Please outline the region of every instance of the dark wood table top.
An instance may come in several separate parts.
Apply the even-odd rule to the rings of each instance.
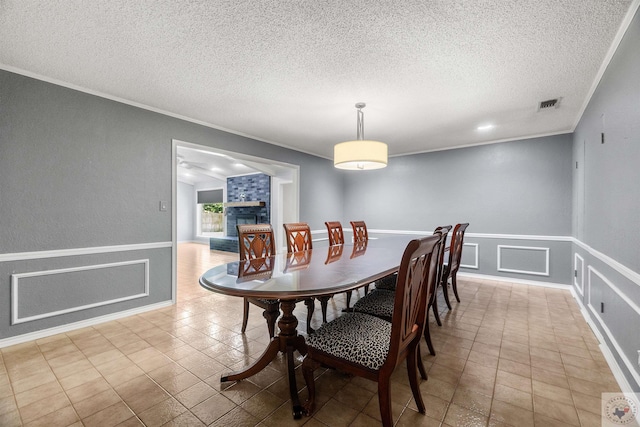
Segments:
[[[409,241],[422,236],[413,235],[386,235],[370,239],[366,245],[350,243],[333,247],[318,245],[312,250],[289,254],[283,253],[270,258],[254,260],[232,262],[212,268],[201,276],[200,283],[204,288],[228,295],[272,299],[296,299],[337,293],[358,288],[397,271],[403,253]]]

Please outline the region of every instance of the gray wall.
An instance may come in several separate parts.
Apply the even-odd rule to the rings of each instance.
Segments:
[[[346,176],[345,191],[345,220],[364,219],[369,228],[386,230],[431,231],[439,225],[469,222],[463,261],[465,272],[566,284],[570,283],[571,231],[572,145],[571,134],[562,135],[391,158],[387,168],[375,171],[350,173]],[[549,264],[545,263],[547,249],[549,253]]]
[[[573,151],[578,167],[573,169],[573,234],[578,242],[574,246],[577,277],[574,285],[591,319],[618,361],[625,376],[635,391],[640,391],[640,369],[638,365],[638,352],[640,348],[640,246],[640,51],[640,17],[637,12],[632,22],[598,86],[573,135]],[[601,302],[606,306],[601,313]],[[605,143],[601,142],[603,132]]]
[[[195,215],[196,203],[194,186],[183,182],[178,182],[176,191],[177,203],[177,242],[190,242],[195,240],[196,227],[195,224]]]
[[[313,228],[322,227],[326,217],[341,217],[343,176],[335,173],[331,161],[213,129],[5,71],[0,71],[0,292],[0,339],[49,328],[106,314],[171,300],[171,211],[159,212],[159,201],[167,201],[171,207],[172,139],[248,154],[300,166],[300,219],[309,222]],[[66,273],[67,280],[50,280],[50,292],[68,296],[63,310],[85,305],[85,300],[75,299],[72,289],[77,286],[113,287],[112,278],[125,276],[131,269],[118,263],[148,258],[150,285],[148,296],[11,325],[11,274],[111,264],[107,267],[80,274]],[[59,311],[59,305],[26,300],[34,294],[26,290],[36,285],[22,279],[24,286],[19,305],[29,308],[41,303],[40,313]],[[119,288],[107,297],[111,300],[135,295],[126,288]],[[139,289],[140,276],[137,270],[131,286]],[[95,254],[106,247],[111,248],[109,254]]]

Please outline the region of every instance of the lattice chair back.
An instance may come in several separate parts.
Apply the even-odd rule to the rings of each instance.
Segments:
[[[310,228],[307,223],[290,223],[288,224],[283,224],[285,230],[287,245],[287,252],[291,253],[313,249],[312,244],[312,238]]]
[[[367,227],[364,221],[351,221],[350,223],[352,227],[353,231],[353,241],[356,242],[368,241],[368,234]]]
[[[343,229],[341,223],[337,221],[330,222],[325,222],[328,232],[329,244],[330,246],[344,244],[344,238]]]
[[[449,264],[447,268],[450,274],[457,271],[459,268],[461,259],[463,244],[464,236],[466,229],[469,225],[469,223],[462,223],[456,225],[453,231],[451,241],[450,247],[450,251]]]
[[[265,258],[275,255],[275,242],[273,230],[271,224],[246,224],[237,226],[239,241],[239,256],[241,261],[246,259]]]

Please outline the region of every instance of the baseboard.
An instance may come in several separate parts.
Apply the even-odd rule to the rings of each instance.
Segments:
[[[523,279],[513,278],[514,277],[495,276],[473,273],[458,271],[457,275],[460,277],[467,277],[481,279],[486,280],[490,280],[514,283],[529,285],[534,286],[541,286],[545,287],[569,290],[573,286],[569,285],[551,282],[547,282]]]
[[[97,317],[51,328],[24,334],[18,336],[0,339],[0,348],[8,347],[26,342],[35,340],[95,325],[150,311],[167,307],[173,305],[173,301],[166,301],[137,308]]]

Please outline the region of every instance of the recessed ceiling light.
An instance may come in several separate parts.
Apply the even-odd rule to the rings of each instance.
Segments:
[[[488,124],[486,125],[479,126],[478,125],[477,130],[482,131],[486,131],[494,128],[496,126],[492,124]]]

